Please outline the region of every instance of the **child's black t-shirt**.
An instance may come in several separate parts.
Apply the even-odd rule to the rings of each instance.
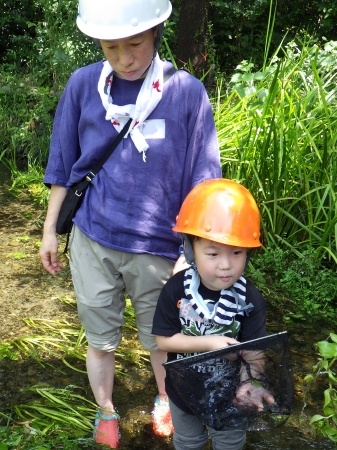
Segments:
[[[187,325],[186,320],[182,318],[180,310],[183,302],[187,302],[184,289],[184,277],[185,271],[181,271],[174,275],[165,285],[160,295],[154,317],[152,333],[156,335],[170,337],[177,333],[181,333],[182,329],[186,327],[192,329],[194,333],[197,328],[201,334],[221,334],[237,338],[240,342],[244,342],[254,339],[265,336],[266,332],[266,304],[265,300],[260,292],[250,280],[246,279],[246,304],[251,303],[254,307],[249,315],[243,314],[236,314],[232,327],[224,327],[224,333],[219,332],[219,327],[214,324],[215,328],[212,329],[213,325],[205,325],[198,322],[196,327],[195,325],[190,326],[189,320]],[[190,413],[181,401],[178,394],[170,382],[166,377],[166,391],[171,401],[184,411]],[[211,304],[215,304],[220,299],[220,291],[212,291],[200,283],[199,294]],[[172,361],[189,355],[183,355],[175,353],[168,353],[168,361]],[[238,336],[231,334],[236,332],[239,329]]]

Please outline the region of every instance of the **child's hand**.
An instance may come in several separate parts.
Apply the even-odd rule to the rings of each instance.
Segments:
[[[240,386],[236,393],[236,397],[233,401],[233,404],[237,407],[241,409],[247,409],[253,412],[259,412],[263,411],[264,407],[263,401],[269,404],[273,404],[275,402],[274,398],[266,389],[261,386],[260,387],[254,386],[253,382],[246,382]]]
[[[226,336],[212,335],[206,335],[205,338],[208,339],[208,343],[209,347],[206,351],[210,351],[215,350],[226,347],[230,345],[237,344],[241,343],[235,339]],[[236,354],[235,357],[234,359],[238,359],[237,358]],[[198,339],[200,339],[199,335],[198,337],[197,335]],[[228,358],[231,359],[233,358]]]

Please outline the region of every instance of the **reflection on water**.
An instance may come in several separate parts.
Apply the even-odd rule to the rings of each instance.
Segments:
[[[312,449],[323,450],[330,450],[335,448],[332,442],[328,440],[318,440],[314,441],[309,438],[311,437],[305,436],[299,429],[283,426],[272,431],[260,432],[262,433],[253,432],[249,433],[246,445],[245,445],[244,450],[306,450]]]
[[[307,406],[303,409],[303,394],[306,388],[303,383],[303,378],[311,372],[311,368],[317,361],[317,353],[314,345],[317,341],[326,339],[331,331],[330,329],[325,329],[303,324],[286,326],[269,313],[268,322],[268,334],[286,330],[290,331],[290,342],[295,378],[294,405],[293,411],[288,421],[280,427],[269,431],[252,431],[247,433],[247,440],[243,450],[309,450],[313,449],[322,450],[333,450],[336,446],[329,440],[320,438],[315,436],[312,429],[309,425],[310,418],[315,414],[322,412],[323,391],[327,387],[321,382],[311,388],[306,397]],[[147,372],[147,380],[140,391],[132,388],[134,397],[133,402],[129,392],[124,402],[118,402],[122,407],[120,411],[122,417],[121,424],[122,437],[121,448],[126,449],[168,450],[174,448],[171,439],[164,440],[154,437],[151,430],[151,405],[148,398],[155,395],[155,385],[151,372]],[[129,388],[135,383],[140,382],[139,372],[137,379],[129,380]],[[212,446],[210,442],[206,445],[205,450],[211,450]],[[134,405],[130,410],[130,407],[130,402]],[[135,375],[138,371],[134,367]],[[122,394],[123,388],[118,392]],[[143,401],[143,406],[138,405]],[[118,390],[116,385],[116,395]]]

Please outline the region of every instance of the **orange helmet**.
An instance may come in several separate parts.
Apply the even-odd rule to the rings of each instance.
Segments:
[[[172,230],[180,233],[193,235],[221,243],[236,246],[250,248],[259,247],[263,244],[259,241],[260,233],[260,217],[257,205],[252,195],[245,187],[234,181],[226,179],[212,179],[203,182],[192,189],[185,199],[181,207],[179,214],[176,219],[176,225]]]

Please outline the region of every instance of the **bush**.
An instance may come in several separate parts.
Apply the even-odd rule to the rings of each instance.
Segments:
[[[0,123],[1,145],[1,159],[7,163],[12,169],[19,167],[25,170],[30,164],[42,168],[46,162],[54,114],[59,96],[59,92],[55,92],[51,88],[40,86],[36,83],[34,77],[10,75],[4,72],[0,74]]]
[[[294,39],[297,35],[305,33],[311,35],[314,41],[319,42],[323,39],[332,40],[336,38],[337,1],[325,2],[318,0],[299,0],[291,2],[285,0],[277,2],[268,0],[240,0],[239,2],[217,0],[210,2],[213,6],[213,37],[219,62],[219,71],[231,72],[243,59],[251,62],[258,68],[263,67],[266,39],[268,35],[269,15],[271,10],[271,20],[275,16],[275,20],[272,37],[269,57],[275,51],[286,35],[285,43],[289,42]]]
[[[266,247],[263,251],[254,256],[247,273],[258,285],[270,302],[283,312],[283,317],[285,321],[303,320],[313,322],[321,320],[332,324],[335,323],[337,310],[336,306],[337,294],[337,285],[335,279],[335,270],[323,265],[316,251],[310,247],[302,251],[300,256],[295,259],[293,251],[276,248]]]

